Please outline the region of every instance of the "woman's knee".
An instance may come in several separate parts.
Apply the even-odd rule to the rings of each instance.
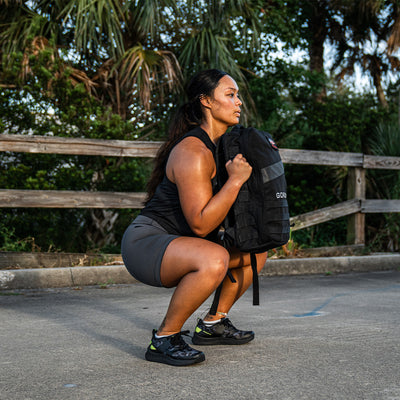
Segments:
[[[175,286],[183,277],[190,273],[200,273],[212,280],[222,280],[226,274],[229,264],[230,255],[225,248],[217,244],[202,239],[198,239],[181,237],[172,241],[167,248],[163,258],[160,270],[160,276],[162,284],[167,287]]]
[[[214,276],[215,279],[223,279],[227,272],[229,265],[230,256],[227,250],[221,246],[219,246],[220,248],[215,249],[207,254],[199,255],[199,270],[210,275]]]

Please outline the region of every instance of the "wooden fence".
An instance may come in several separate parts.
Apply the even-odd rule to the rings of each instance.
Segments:
[[[336,152],[280,149],[282,159],[285,164],[302,164],[326,166],[337,166],[348,167],[348,200],[331,206],[304,214],[292,217],[291,221],[294,231],[332,220],[341,217],[348,216],[349,220],[347,236],[348,244],[365,244],[365,213],[383,213],[400,212],[400,200],[386,200],[366,199],[366,180],[365,173],[366,169],[400,169],[400,157],[390,157],[366,155],[359,153],[348,153]],[[162,142],[129,141],[71,138],[45,136],[15,135],[0,134],[0,151],[80,155],[112,156],[117,157],[154,157]],[[140,209],[145,197],[144,193],[36,190],[22,190],[0,189],[0,207],[25,208],[119,208]],[[309,177],[310,188],[312,188],[312,177]]]

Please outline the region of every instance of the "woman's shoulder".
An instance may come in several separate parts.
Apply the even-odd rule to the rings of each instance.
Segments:
[[[169,156],[166,169],[167,175],[171,181],[175,183],[175,174],[195,174],[197,170],[211,177],[215,175],[215,165],[214,152],[207,140],[213,144],[207,133],[199,127],[198,127],[185,134],[177,144],[172,149]]]
[[[205,130],[203,130],[200,126],[196,126],[188,132],[182,136],[182,137],[181,141],[191,137],[196,138],[200,141],[213,153],[215,152],[216,147]]]
[[[207,147],[199,138],[192,136],[188,136],[177,144],[172,150],[167,165],[167,175],[171,181],[175,182],[174,176],[179,170],[179,174],[185,173],[186,174],[193,174],[197,171],[201,171],[208,176],[213,176],[215,173],[215,164],[212,152]]]
[[[172,150],[171,154],[176,156],[179,155],[182,157],[189,159],[192,158],[203,159],[213,158],[212,153],[203,141],[199,138],[195,136],[187,136],[180,141]]]

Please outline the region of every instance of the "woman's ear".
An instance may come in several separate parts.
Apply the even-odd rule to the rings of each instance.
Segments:
[[[211,100],[209,96],[205,95],[201,95],[199,99],[202,106],[207,107],[205,108],[210,108],[211,104]]]

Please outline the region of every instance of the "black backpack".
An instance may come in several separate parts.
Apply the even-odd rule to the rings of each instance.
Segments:
[[[225,165],[227,161],[233,159],[238,153],[242,154],[253,168],[251,176],[241,189],[236,200],[223,223],[223,242],[225,247],[236,247],[241,251],[250,253],[253,273],[253,304],[259,305],[259,296],[257,266],[255,254],[263,252],[288,243],[290,232],[290,220],[287,199],[287,187],[283,165],[278,148],[270,135],[251,127],[246,128],[240,125],[236,125],[221,137],[218,143],[216,152],[217,178],[218,187],[222,188],[228,177]],[[218,289],[211,310],[211,314],[215,314],[216,309],[222,284]],[[232,281],[233,276],[229,274]]]

